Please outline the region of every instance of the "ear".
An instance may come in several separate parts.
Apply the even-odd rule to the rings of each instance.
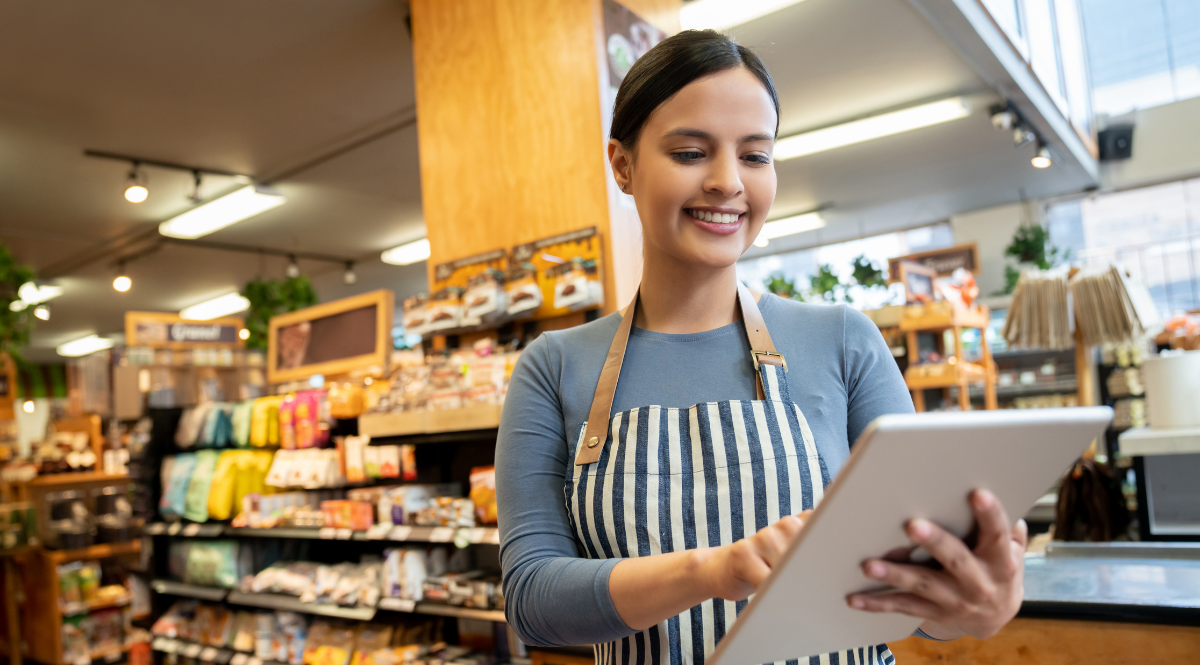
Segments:
[[[631,189],[632,167],[632,156],[621,144],[617,139],[610,139],[608,146],[608,156],[615,180],[618,186],[623,192]]]

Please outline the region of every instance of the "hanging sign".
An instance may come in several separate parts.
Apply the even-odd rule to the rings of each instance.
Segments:
[[[126,311],[125,321],[127,346],[171,347],[177,348],[212,347],[239,347],[244,345],[238,334],[244,326],[243,319],[230,317],[203,321],[185,320],[176,314]]]
[[[318,374],[329,376],[361,371],[380,376],[387,376],[392,347],[392,332],[395,296],[391,290],[379,290],[271,317],[269,324],[268,353],[268,377],[270,382],[275,383],[305,379]]]
[[[957,268],[962,268],[974,273],[978,272],[977,247],[975,243],[971,243],[898,257],[889,258],[889,277],[892,282],[900,281],[900,263],[905,262],[916,263],[934,270],[938,276],[950,276]]]

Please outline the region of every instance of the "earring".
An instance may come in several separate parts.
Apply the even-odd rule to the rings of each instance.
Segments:
[[[628,184],[625,184],[621,185],[621,191],[624,193],[628,194]]]

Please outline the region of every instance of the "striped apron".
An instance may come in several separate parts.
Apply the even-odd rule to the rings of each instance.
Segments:
[[[784,516],[815,507],[831,478],[801,409],[790,400],[784,360],[774,349],[752,295],[741,286],[739,298],[758,376],[758,400],[702,403],[688,408],[640,407],[608,417],[638,298],[626,311],[603,370],[588,423],[584,423],[575,442],[576,465],[564,488],[567,506],[579,546],[589,559],[626,558],[730,544],[753,534]],[[597,665],[703,665],[748,602],[709,599],[642,632],[595,647]],[[843,652],[808,657],[811,665],[892,665],[895,659],[885,643]]]

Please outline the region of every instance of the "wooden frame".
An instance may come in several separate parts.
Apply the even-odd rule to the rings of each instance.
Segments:
[[[969,253],[969,265],[967,269],[974,273],[978,273],[979,262],[977,245],[972,242],[945,248],[921,252],[889,259],[889,282],[901,281],[898,275],[899,265],[905,262],[910,262],[925,265],[926,260],[941,257]],[[949,276],[953,271],[941,271],[934,268],[939,276]]]
[[[269,324],[267,368],[269,383],[281,383],[304,379],[316,375],[338,376],[348,374],[357,370],[371,370],[382,375],[387,375],[393,345],[391,332],[394,322],[395,295],[392,291],[383,289],[271,317]],[[300,323],[313,321],[364,308],[372,305],[376,306],[376,334],[375,347],[372,353],[285,369],[278,368],[278,333],[283,328]]]
[[[235,317],[224,317],[201,321],[184,319],[177,314],[156,312],[126,311],[125,319],[126,346],[148,346],[158,348],[185,349],[202,348],[244,348],[244,341],[236,333],[245,327],[243,318]],[[210,326],[214,325],[234,327],[234,339],[230,342],[219,341],[213,342],[200,340],[172,342],[151,342],[138,339],[137,328],[139,323],[184,324],[191,326]]]
[[[938,276],[937,271],[921,264],[908,261],[900,261],[898,268],[898,280],[904,285],[906,293],[906,302],[910,303],[929,302],[936,298],[934,283]],[[922,293],[912,287],[911,282],[913,278],[920,280],[928,279],[927,298],[922,298]]]

